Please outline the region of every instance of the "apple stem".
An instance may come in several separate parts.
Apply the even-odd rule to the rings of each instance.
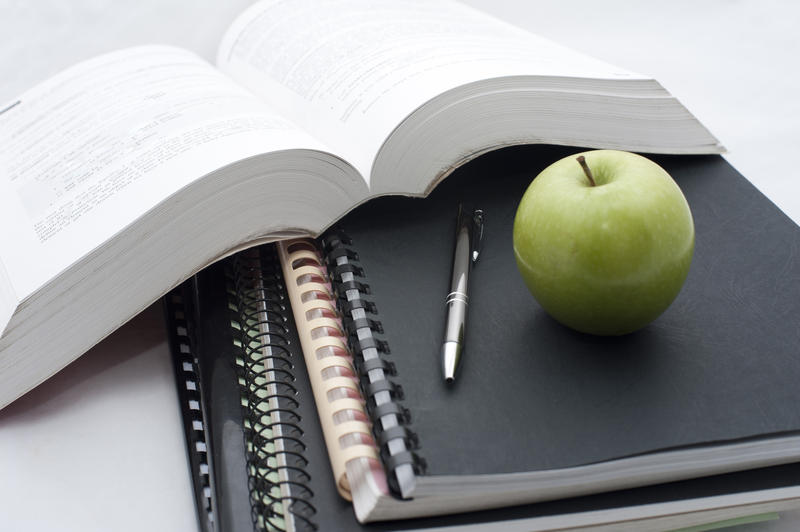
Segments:
[[[582,168],[590,183],[593,187],[597,185],[593,177],[593,175],[583,155],[576,158]]]

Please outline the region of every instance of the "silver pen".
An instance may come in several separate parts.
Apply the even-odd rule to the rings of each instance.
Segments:
[[[456,229],[456,234],[450,291],[446,299],[447,318],[442,350],[442,360],[444,377],[446,382],[450,383],[454,381],[464,346],[464,340],[468,300],[468,283],[471,266],[477,261],[483,234],[484,215],[482,210],[466,211],[463,206],[459,205]]]

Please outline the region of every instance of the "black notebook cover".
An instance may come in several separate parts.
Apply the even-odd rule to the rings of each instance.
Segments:
[[[512,225],[519,199],[534,176],[553,162],[579,149],[529,145],[492,153],[455,172],[426,199],[395,197],[375,199],[349,214],[336,228],[348,236],[385,332],[375,335],[387,344],[406,398],[401,401],[413,417],[410,427],[420,440],[417,454],[426,461],[428,475],[490,474],[569,467],[659,450],[793,432],[800,429],[800,358],[797,351],[800,340],[798,282],[800,278],[800,229],[720,156],[653,156],[676,180],[692,208],[696,229],[696,253],[685,286],[671,307],[647,328],[623,337],[598,337],[577,333],[553,321],[532,298],[518,273],[512,249]],[[445,316],[444,301],[449,289],[456,211],[461,200],[486,211],[482,254],[470,277],[470,305],[462,364],[454,386],[446,386],[442,381],[440,352]]]

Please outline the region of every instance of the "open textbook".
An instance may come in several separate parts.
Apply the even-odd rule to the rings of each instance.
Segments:
[[[486,151],[513,144],[542,143],[623,149],[654,153],[717,153],[723,149],[714,137],[656,81],[574,52],[455,2],[266,0],[245,11],[222,38],[215,67],[189,51],[160,45],[125,49],[79,63],[0,107],[0,408],[36,386],[193,273],[240,248],[297,235],[317,235],[356,206],[373,197],[387,194],[426,195],[456,167]]]

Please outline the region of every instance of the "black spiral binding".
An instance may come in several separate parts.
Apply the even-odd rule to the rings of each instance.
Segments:
[[[411,420],[408,410],[402,406],[403,392],[401,386],[389,378],[397,375],[395,365],[385,357],[391,352],[387,342],[379,337],[384,331],[382,324],[375,317],[378,312],[376,305],[364,297],[372,292],[365,280],[365,272],[358,262],[358,255],[351,247],[352,241],[340,228],[334,228],[321,237],[320,241],[348,336],[348,343],[351,349],[369,414],[373,424],[373,433],[377,442],[389,485],[395,495],[399,495],[401,491],[397,474],[398,467],[410,466],[416,475],[424,474],[426,463],[415,451],[419,448],[418,436],[410,429]],[[389,400],[377,399],[388,395]]]
[[[291,528],[297,530],[318,530],[312,519],[316,511],[311,502],[313,494],[308,486],[310,479],[306,471],[307,461],[304,456],[303,431],[299,414],[293,371],[295,361],[289,348],[289,334],[295,327],[286,299],[280,266],[274,245],[267,245],[237,254],[228,260],[227,269],[229,284],[230,307],[233,312],[234,337],[239,353],[237,357],[239,380],[243,406],[250,499],[255,530],[286,530],[286,520],[293,520]]]
[[[180,287],[167,294],[164,299],[165,314],[179,400],[181,409],[191,471],[197,511],[199,529],[203,532],[213,532],[215,528],[213,492],[210,485],[209,464],[205,426],[205,418],[202,408],[203,403],[200,392],[197,362],[187,321],[188,317],[192,315],[192,310],[184,289]]]

